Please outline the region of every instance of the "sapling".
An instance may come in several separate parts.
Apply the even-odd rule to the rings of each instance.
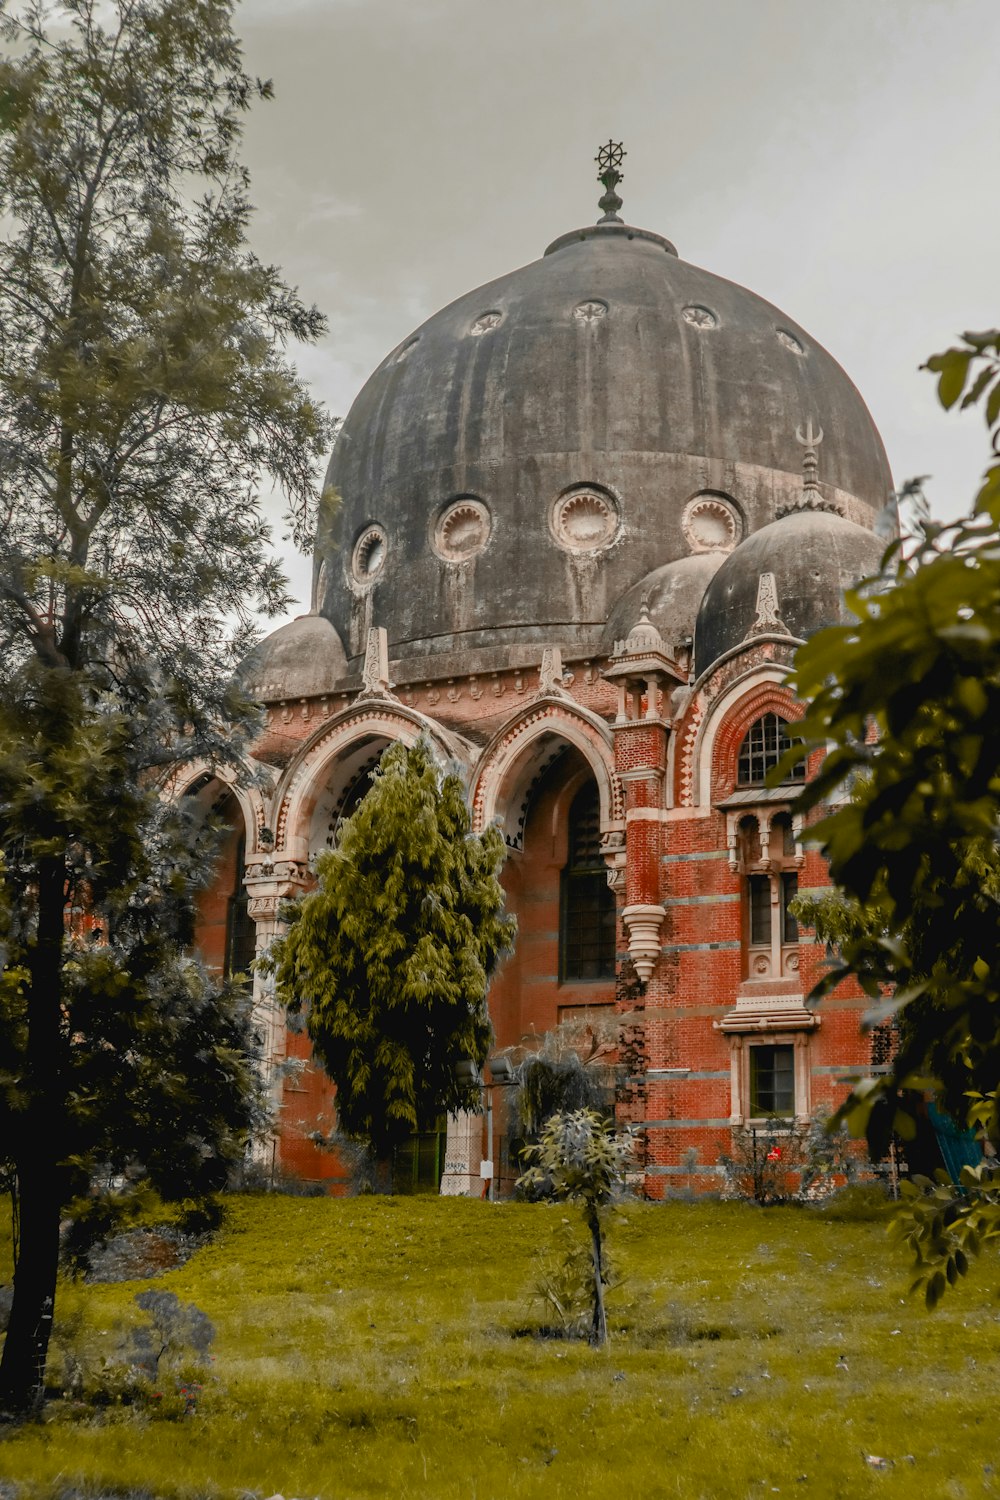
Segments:
[[[591,1239],[592,1280],[592,1310],[591,1343],[603,1347],[608,1335],[604,1299],[605,1273],[602,1213],[623,1188],[625,1171],[633,1151],[631,1135],[614,1131],[613,1123],[590,1109],[552,1115],[546,1123],[538,1143],[525,1148],[524,1156],[533,1163],[517,1182],[520,1189],[532,1196],[580,1204]]]

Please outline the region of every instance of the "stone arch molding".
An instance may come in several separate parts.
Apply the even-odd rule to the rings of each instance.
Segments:
[[[713,769],[720,732],[734,722],[746,727],[761,713],[773,711],[792,718],[796,718],[795,703],[788,686],[789,669],[777,664],[770,664],[765,668],[755,668],[732,683],[711,706],[698,727],[692,751],[693,784],[691,789],[693,806],[710,803],[713,792]]]
[[[203,757],[177,764],[170,769],[161,784],[161,793],[167,801],[177,801],[200,779],[207,775],[227,787],[235,797],[242,813],[245,829],[245,848],[248,856],[258,849],[258,836],[266,824],[266,808],[263,794],[256,782],[241,780],[235,766],[214,764]]]
[[[442,766],[454,761],[468,764],[468,754],[465,746],[432,720],[400,703],[387,701],[383,704],[365,704],[349,708],[336,718],[323,725],[301,748],[283,775],[274,798],[275,851],[293,859],[308,859],[308,828],[315,804],[323,792],[331,768],[341,756],[360,740],[373,736],[413,746],[422,735],[427,736]]]
[[[482,754],[475,770],[470,797],[474,830],[481,833],[501,812],[504,792],[517,765],[537,740],[546,735],[555,735],[579,750],[592,769],[599,790],[601,831],[624,826],[624,800],[622,786],[614,770],[614,753],[611,733],[604,721],[572,702],[555,700],[532,703],[497,733]]]

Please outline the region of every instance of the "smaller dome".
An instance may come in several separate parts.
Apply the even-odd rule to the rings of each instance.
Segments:
[[[705,592],[695,627],[695,673],[699,677],[729,651],[758,634],[783,634],[802,640],[823,627],[846,622],[850,617],[844,601],[844,592],[877,571],[886,544],[883,538],[835,513],[802,508],[754,532],[726,558]],[[761,579],[773,576],[774,590],[762,588]],[[761,610],[758,601],[766,596],[766,606]]]
[[[609,654],[614,651],[615,643],[629,636],[641,614],[644,600],[648,611],[648,620],[658,632],[669,653],[673,652],[681,642],[692,637],[699,608],[706,589],[728,554],[721,551],[705,551],[689,555],[663,565],[651,572],[621,596],[611,613],[605,633],[604,645]]]
[[[275,630],[249,652],[239,668],[239,676],[244,689],[254,700],[266,703],[312,697],[330,693],[338,681],[347,675],[346,657],[339,635],[331,623],[319,615],[303,615]]]

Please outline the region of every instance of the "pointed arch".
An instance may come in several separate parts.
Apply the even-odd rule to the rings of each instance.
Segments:
[[[397,741],[413,746],[422,735],[426,736],[442,766],[454,761],[468,765],[469,756],[465,743],[425,716],[401,703],[390,700],[355,704],[321,726],[297,753],[282,777],[274,797],[275,850],[294,860],[307,860],[309,855],[309,834],[320,799],[326,794],[335,766],[371,744],[385,746]]]
[[[260,788],[254,781],[241,779],[234,765],[216,764],[200,757],[171,767],[161,784],[161,794],[166,800],[174,801],[186,796],[210,797],[213,783],[217,783],[236,800],[243,818],[246,850],[248,855],[257,850],[260,831],[266,826],[266,805]]]
[[[480,756],[469,791],[474,829],[479,832],[498,816],[507,822],[519,790],[523,791],[531,782],[533,771],[546,762],[538,752],[548,745],[558,747],[560,742],[578,750],[590,767],[598,786],[602,832],[624,826],[624,805],[621,785],[615,773],[612,733],[602,719],[568,699],[540,699],[527,706],[496,734]],[[507,828],[509,843],[513,831]]]

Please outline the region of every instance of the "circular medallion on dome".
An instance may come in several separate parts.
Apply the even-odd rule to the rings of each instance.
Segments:
[[[489,510],[480,500],[470,496],[465,496],[447,505],[440,515],[434,528],[432,542],[435,551],[444,561],[461,562],[482,551],[488,541],[491,529],[491,519]]]
[[[551,528],[556,541],[562,546],[575,552],[592,552],[608,545],[616,537],[620,518],[617,504],[610,492],[590,486],[582,486],[566,492],[558,498],[551,513]]]
[[[471,325],[470,333],[475,336],[480,336],[495,329],[503,321],[503,314],[497,310],[489,310],[478,316]]]
[[[705,306],[693,304],[683,307],[682,316],[686,322],[697,328],[704,330],[718,328],[719,320],[716,314]]]
[[[604,301],[597,299],[591,299],[574,306],[573,315],[576,320],[585,323],[593,323],[604,317],[609,309]]]
[[[371,524],[362,533],[355,545],[352,558],[352,572],[356,581],[362,584],[369,584],[380,574],[384,566],[387,549],[387,537],[381,526]]]
[[[800,356],[805,354],[805,349],[800,340],[788,331],[782,328],[776,328],[776,335],[779,342],[788,350]]]
[[[734,506],[722,496],[710,493],[696,496],[688,502],[682,515],[682,530],[692,552],[732,551],[742,538],[742,521]]]

